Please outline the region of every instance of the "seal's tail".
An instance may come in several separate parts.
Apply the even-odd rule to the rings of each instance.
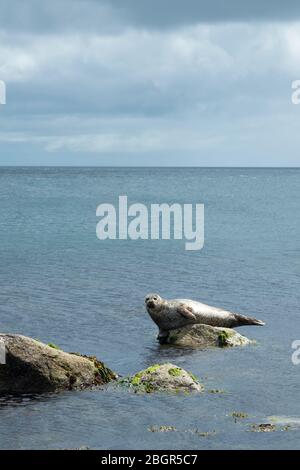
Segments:
[[[265,325],[265,322],[262,321],[251,317],[247,317],[239,314],[235,314],[236,322],[237,320],[237,324],[236,326],[250,325],[263,326]]]

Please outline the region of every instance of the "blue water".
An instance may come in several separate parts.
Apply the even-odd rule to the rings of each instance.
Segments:
[[[36,397],[1,397],[0,402],[0,448],[73,448],[85,445],[97,449],[147,448],[198,449],[245,448],[299,448],[300,429],[256,434],[249,431],[251,423],[266,423],[270,415],[300,417],[300,367],[292,364],[292,341],[300,338],[299,286],[300,264],[300,171],[293,169],[275,169],[41,168],[0,168],[0,331],[21,333],[48,343],[53,342],[66,350],[94,354],[121,375],[133,373],[154,363],[169,361],[185,368],[200,377],[206,388],[205,394],[193,396],[136,395],[123,390],[88,391]],[[240,349],[195,351],[159,346],[156,341],[156,327],[144,311],[143,298],[148,291],[156,291],[166,298],[183,297],[196,299],[265,320],[266,327],[243,327],[239,331],[256,340],[258,345]],[[127,194],[130,203],[205,203],[205,245],[202,251],[185,251],[183,241],[99,241],[96,237],[96,207],[103,202],[117,203],[119,194]],[[176,432],[149,432],[149,426],[176,426]],[[249,418],[235,422],[230,414],[235,411],[248,413]],[[207,438],[196,435],[195,430],[216,432]],[[209,389],[223,389],[223,394],[210,394]]]

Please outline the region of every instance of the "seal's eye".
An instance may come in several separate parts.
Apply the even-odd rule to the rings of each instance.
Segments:
[[[149,301],[149,297],[148,296],[145,300],[145,302],[148,302]]]
[[[153,297],[153,300],[156,301],[157,299],[157,297]]]

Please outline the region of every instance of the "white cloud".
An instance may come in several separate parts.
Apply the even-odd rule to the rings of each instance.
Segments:
[[[1,143],[29,142],[48,152],[103,153],[148,153],[161,151],[204,152],[208,149],[216,153],[232,149],[231,139],[235,139],[236,150],[242,152],[245,144],[256,146],[255,132],[259,134],[264,149],[268,147],[272,127],[278,133],[278,115],[294,115],[296,109],[291,109],[289,87],[292,80],[300,77],[300,23],[263,23],[201,24],[169,30],[151,30],[124,28],[113,33],[102,34],[88,31],[36,35],[0,33],[0,78],[7,82],[8,94],[6,109],[8,119],[2,122]],[[264,120],[268,123],[269,133],[264,137],[259,128]]]

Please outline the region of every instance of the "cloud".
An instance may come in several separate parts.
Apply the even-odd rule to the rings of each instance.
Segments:
[[[107,5],[112,5],[119,8],[119,14],[123,14],[127,21],[139,26],[158,29],[166,27],[172,27],[182,25],[201,23],[224,22],[275,21],[296,20],[300,18],[300,5],[298,0],[290,0],[288,5],[279,0],[272,0],[272,2],[265,2],[258,0],[247,1],[235,0],[188,0],[184,2],[181,0],[172,0],[172,2],[163,2],[160,0],[153,0],[150,2],[147,0],[111,0],[106,2]]]
[[[36,35],[20,36],[17,40],[9,35],[1,34],[0,55],[2,59],[0,70],[1,78],[7,81],[11,92],[11,103],[13,112],[45,113],[99,113],[103,115],[164,115],[184,110],[212,108],[222,102],[231,100],[232,104],[242,96],[246,99],[265,93],[265,88],[270,87],[269,93],[275,95],[279,93],[275,82],[300,70],[297,53],[300,36],[299,23],[295,24],[257,25],[238,24],[230,25],[199,25],[172,31],[161,32],[130,29],[116,35],[72,34],[40,36]],[[273,86],[268,82],[271,78]]]
[[[49,2],[42,2],[38,0],[28,0],[24,2],[17,2],[13,0],[1,0],[1,8],[0,29],[8,31],[45,34],[72,31],[78,33],[86,31],[91,32],[116,32],[128,27],[159,30],[203,23],[230,22],[285,21],[295,21],[300,18],[300,5],[298,0],[289,0],[288,4],[278,0],[272,0],[272,2],[264,2],[260,0],[245,1],[237,0],[189,0],[185,1],[179,0],[77,0],[53,0]]]
[[[274,145],[274,135],[279,139],[282,131],[296,152],[296,138],[293,124],[299,112],[290,102],[290,87],[292,80],[300,77],[299,49],[300,45],[300,23],[292,21],[275,21],[262,21],[267,14],[265,6],[255,15],[254,2],[248,13],[232,1],[225,15],[220,7],[213,18],[212,2],[198,13],[200,2],[191,2],[181,19],[180,12],[184,2],[173,1],[170,21],[162,21],[167,10],[161,6],[148,11],[149,2],[117,2],[74,1],[74,7],[63,16],[61,12],[67,5],[67,0],[60,3],[56,2],[42,6],[38,2],[34,10],[28,1],[16,15],[8,14],[6,23],[0,29],[0,79],[7,81],[7,106],[0,108],[0,143],[4,160],[8,149],[27,155],[28,149],[48,162],[56,155],[60,155],[63,162],[66,155],[81,155],[83,165],[87,155],[134,155],[135,160],[147,161],[150,156],[164,155],[165,161],[175,163],[181,160],[204,163],[241,162],[248,164],[263,158],[265,162],[279,158],[284,149],[281,141]],[[269,16],[279,16],[280,4],[275,2]],[[9,4],[4,1],[4,11],[9,12]],[[16,31],[17,20],[21,22],[20,30]],[[229,17],[231,22],[220,21]]]
[[[124,20],[118,12],[113,3],[99,0],[51,0],[51,2],[42,2],[39,0],[28,0],[25,2],[20,2],[16,0],[1,0],[0,30],[20,34],[26,33],[35,34],[50,34],[63,33],[72,31],[76,33],[96,31],[109,32],[114,32],[124,28]]]

